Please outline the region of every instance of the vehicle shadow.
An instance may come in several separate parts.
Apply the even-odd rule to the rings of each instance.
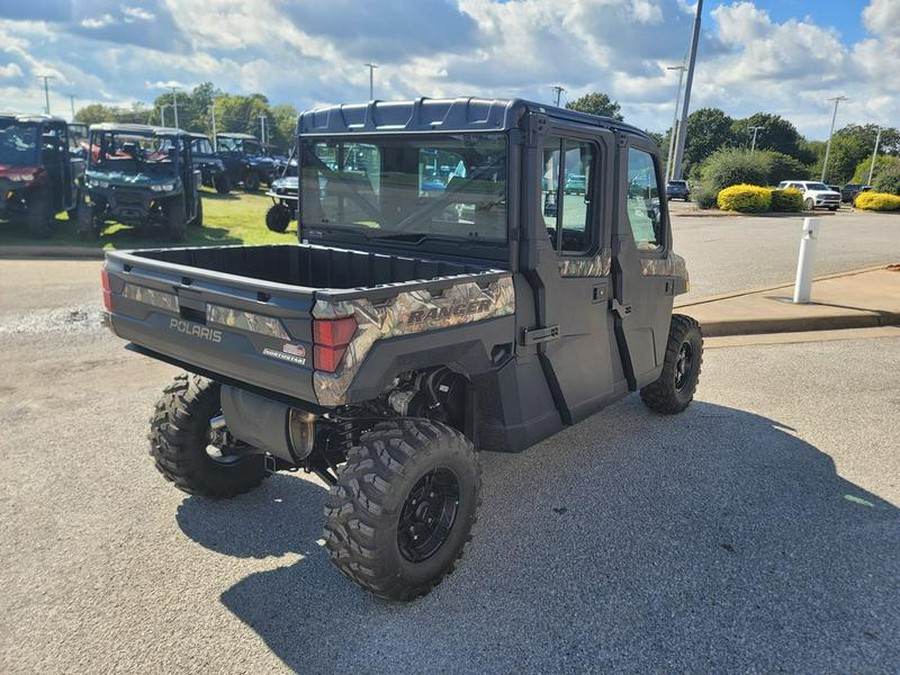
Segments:
[[[236,201],[240,199],[239,195],[234,190],[223,194],[211,189],[204,189],[200,191],[201,199],[216,201]]]
[[[520,455],[483,454],[484,500],[474,538],[459,569],[429,596],[407,606],[380,601],[343,579],[319,544],[324,487],[288,476],[275,476],[256,492],[227,504],[188,497],[177,514],[182,531],[201,545],[232,556],[256,558],[294,553],[303,556],[297,563],[248,576],[221,595],[225,606],[258,634],[291,669],[306,672],[383,672],[393,669],[446,672],[673,671],[893,671],[900,661],[899,555],[900,509],[836,475],[832,459],[773,420],[744,411],[697,401],[681,416],[665,417],[647,413],[636,396],[630,398]]]

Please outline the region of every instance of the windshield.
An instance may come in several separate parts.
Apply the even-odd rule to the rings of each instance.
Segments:
[[[827,191],[831,189],[829,187],[822,183],[815,182],[806,183],[806,189],[811,190],[818,190]]]
[[[191,141],[192,152],[196,155],[209,155],[213,154],[213,150],[210,141],[205,138],[196,138]]]
[[[21,125],[14,121],[6,120],[0,120],[0,165],[15,166],[34,166],[39,163],[38,146],[39,128],[35,125]]]
[[[141,134],[130,132],[103,131],[92,133],[91,140],[89,166],[92,170],[106,172],[118,172],[126,174],[144,174],[156,176],[175,176],[177,169],[177,160],[182,141],[176,138],[160,138],[152,134]]]
[[[469,239],[505,241],[507,225],[506,178],[506,137],[501,134],[460,134],[456,135],[417,137],[409,136],[354,140],[343,138],[302,140],[302,222],[304,227],[353,228],[369,237],[406,234],[420,234]]]

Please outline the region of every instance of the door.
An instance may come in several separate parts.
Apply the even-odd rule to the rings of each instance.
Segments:
[[[539,198],[531,207],[540,211],[536,267],[538,293],[537,312],[541,328],[537,331],[525,331],[525,342],[539,341],[539,358],[564,422],[571,425],[600,409],[612,396],[616,373],[611,344],[607,305],[611,292],[609,234],[608,222],[612,211],[612,200],[606,198],[613,183],[612,171],[604,170],[615,154],[612,134],[598,130],[552,129],[549,134],[541,139],[537,154],[539,163]]]
[[[615,329],[616,340],[629,389],[635,390],[656,380],[660,374],[667,341],[676,281],[668,272],[668,261],[671,248],[671,235],[658,156],[654,147],[641,139],[622,135],[618,147],[618,203],[616,209],[612,247],[613,297],[610,302],[610,313]]]

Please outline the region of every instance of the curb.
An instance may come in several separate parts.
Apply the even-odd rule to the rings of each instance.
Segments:
[[[858,314],[838,316],[770,318],[764,319],[711,322],[707,321],[702,324],[703,337],[720,337],[746,335],[819,331],[896,326],[900,325],[900,313],[888,312],[862,311]]]

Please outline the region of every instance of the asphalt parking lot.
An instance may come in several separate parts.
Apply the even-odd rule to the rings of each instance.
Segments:
[[[252,493],[226,503],[179,494],[156,473],[146,452],[147,422],[153,402],[174,369],[130,354],[87,313],[69,308],[85,293],[36,264],[3,264],[0,346],[4,355],[0,393],[2,491],[0,633],[3,672],[470,672],[675,671],[896,672],[900,663],[900,460],[898,338],[708,349],[697,402],[683,416],[651,415],[634,396],[520,455],[484,454],[484,502],[474,540],[457,572],[428,597],[410,605],[391,605],[365,594],[338,574],[320,544],[324,486],[297,475],[276,475]],[[20,286],[39,279],[44,293],[25,298]],[[71,262],[71,277],[89,273]]]

